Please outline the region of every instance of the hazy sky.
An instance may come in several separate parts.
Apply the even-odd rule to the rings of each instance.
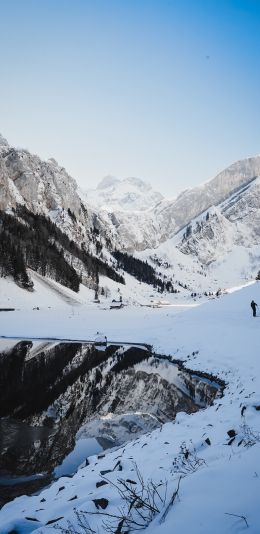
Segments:
[[[0,131],[12,144],[24,147],[44,158],[55,157],[85,188],[94,187],[105,174],[112,174],[120,177],[135,176],[143,178],[165,194],[172,196],[180,190],[207,180],[235,160],[260,153],[260,0],[0,0]]]

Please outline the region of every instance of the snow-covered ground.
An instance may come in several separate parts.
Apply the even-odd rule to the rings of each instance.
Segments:
[[[191,532],[195,534],[222,534],[246,532],[260,534],[259,494],[260,490],[260,317],[252,318],[250,303],[253,298],[260,306],[260,283],[255,284],[193,308],[160,308],[156,309],[130,306],[116,311],[90,305],[74,306],[65,306],[57,313],[54,309],[26,310],[6,313],[1,312],[1,335],[52,337],[90,338],[98,330],[104,332],[110,340],[138,341],[152,344],[157,353],[170,354],[176,358],[183,360],[188,368],[208,372],[227,382],[223,398],[216,400],[212,406],[193,415],[178,413],[175,423],[169,423],[116,451],[108,452],[100,458],[92,456],[89,466],[81,468],[73,478],[62,478],[39,494],[31,497],[23,496],[4,506],[0,512],[0,533],[7,534],[13,530],[21,534],[32,532],[53,534],[56,530],[53,525],[67,527],[67,520],[77,524],[75,510],[88,512],[87,518],[92,529],[100,533],[106,532],[102,521],[109,519],[95,512],[118,514],[118,507],[125,506],[116,489],[119,480],[131,480],[137,484],[127,483],[133,488],[140,488],[135,465],[137,465],[146,486],[150,478],[157,484],[167,482],[167,493],[164,505],[158,497],[156,505],[159,510],[147,527],[147,534],[166,534]],[[164,519],[163,514],[178,484],[181,475],[178,495]],[[105,475],[107,484],[96,487],[102,479],[101,471],[113,470]],[[97,510],[97,499],[103,499],[108,508]],[[182,453],[184,444],[190,452]],[[85,531],[79,527],[75,527],[80,534]]]
[[[184,304],[195,304],[195,302],[191,297],[190,291],[180,288],[180,293],[176,294],[166,293],[161,294],[150,285],[138,282],[134,277],[124,272],[125,285],[120,284],[104,276],[100,276],[100,289],[104,288],[104,295],[99,294],[100,306],[94,301],[95,293],[93,289],[90,289],[81,283],[79,292],[77,293],[47,277],[44,277],[35,272],[30,270],[29,274],[34,284],[34,291],[30,292],[20,287],[11,278],[0,278],[0,308],[30,309],[39,307],[41,309],[51,309],[73,307],[81,305],[89,305],[94,308],[110,308],[113,300],[119,301],[121,296],[124,305],[140,305],[173,304],[179,305]]]

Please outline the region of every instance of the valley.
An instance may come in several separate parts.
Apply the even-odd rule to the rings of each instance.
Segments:
[[[173,530],[198,534],[240,532],[245,517],[249,533],[258,534],[259,523],[257,499],[260,492],[258,466],[260,441],[259,398],[259,317],[253,318],[250,301],[260,302],[259,272],[260,268],[259,213],[259,156],[237,162],[204,185],[185,191],[174,199],[167,199],[139,179],[106,177],[95,190],[82,192],[73,178],[53,159],[44,161],[25,150],[12,147],[0,136],[0,174],[1,196],[0,228],[1,246],[0,309],[0,534],[51,534],[59,530],[64,534],[133,533],[137,518],[149,534],[172,534]],[[141,517],[138,506],[127,506],[129,494],[143,500]],[[145,513],[152,494],[154,501],[153,513]],[[95,339],[107,339],[106,346],[97,346]]]

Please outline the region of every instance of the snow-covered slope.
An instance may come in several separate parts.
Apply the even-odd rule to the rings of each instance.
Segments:
[[[57,528],[68,528],[68,520],[74,525],[76,532],[84,533],[79,524],[79,518],[86,521],[93,532],[106,532],[104,521],[117,526],[123,510],[127,515],[127,503],[117,489],[123,480],[133,490],[141,491],[141,482],[147,489],[151,481],[156,484],[160,497],[156,496],[153,514],[145,513],[147,534],[171,534],[175,532],[191,532],[195,534],[228,534],[244,532],[258,534],[260,527],[259,500],[260,485],[259,466],[260,442],[260,425],[259,318],[252,319],[249,305],[252,298],[260,302],[260,286],[256,284],[245,289],[176,316],[172,310],[140,310],[135,313],[131,310],[119,312],[116,324],[110,312],[100,312],[79,322],[78,318],[63,319],[59,331],[64,334],[81,328],[82,334],[93,330],[98,322],[109,338],[118,339],[122,334],[132,340],[141,339],[145,342],[153,342],[155,350],[160,353],[176,355],[191,369],[209,372],[225,381],[224,395],[209,408],[190,415],[179,413],[175,422],[165,424],[160,428],[116,450],[89,458],[89,465],[80,468],[73,478],[63,477],[37,495],[31,497],[23,496],[4,506],[0,512],[1,534],[7,534],[13,530],[23,534],[31,532],[55,534]],[[53,329],[52,317],[42,315],[36,328],[38,333]],[[29,315],[24,314],[22,321],[28,332]],[[9,329],[8,322],[4,319],[2,329],[6,334]],[[136,508],[132,516],[135,521],[141,518]],[[172,498],[179,486],[178,495]]]
[[[173,276],[173,280],[180,280],[188,285],[193,292],[216,291],[219,287],[223,289],[242,284],[254,278],[260,269],[260,238],[259,234],[260,212],[260,178],[257,177],[244,186],[240,187],[225,200],[217,205],[212,206],[193,219],[173,237],[161,244],[158,248],[148,250],[138,254],[141,258],[145,258],[157,265],[166,273]]]
[[[99,184],[96,189],[88,190],[86,193],[86,198],[89,203],[103,210],[115,212],[118,211],[144,211],[154,206],[164,198],[160,193],[153,190],[151,185],[138,178],[131,177],[121,180],[112,176],[106,176]]]

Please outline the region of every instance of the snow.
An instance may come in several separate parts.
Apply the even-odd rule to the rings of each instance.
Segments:
[[[260,255],[260,248],[258,235],[259,217],[260,180],[257,176],[248,184],[229,196],[225,201],[216,206],[212,206],[191,220],[188,225],[192,229],[189,238],[182,239],[187,230],[187,226],[183,228],[171,238],[166,240],[157,247],[136,253],[141,259],[149,261],[154,267],[159,261],[159,270],[168,277],[172,277],[175,284],[179,281],[187,285],[191,292],[201,293],[208,292],[216,292],[219,288],[226,290],[233,285],[241,286],[252,281],[259,269]]]
[[[57,466],[54,471],[54,477],[59,478],[62,476],[70,475],[75,473],[80,465],[85,462],[87,457],[92,455],[97,454],[103,450],[101,446],[95,438],[82,438],[77,440],[74,448],[64,459],[61,465]]]
[[[74,307],[74,315],[67,306],[58,314],[53,310],[13,312],[11,325],[8,313],[1,313],[1,330],[3,335],[20,334],[38,336],[88,337],[99,329],[106,333],[108,339],[136,341],[153,344],[155,351],[183,360],[188,368],[213,374],[226,382],[224,396],[208,408],[191,415],[179,413],[175,422],[165,424],[160,428],[115,451],[106,451],[103,458],[91,457],[89,466],[81,468],[72,478],[63,477],[37,495],[31,497],[23,496],[4,506],[0,512],[1,534],[6,534],[14,529],[21,534],[32,532],[51,534],[57,531],[52,525],[45,526],[47,522],[59,517],[64,517],[57,525],[67,527],[67,520],[76,521],[74,509],[97,512],[92,499],[108,498],[108,513],[115,513],[122,503],[114,485],[118,483],[118,479],[137,479],[134,467],[136,462],[145,481],[151,478],[156,482],[167,480],[168,485],[166,505],[177,486],[180,475],[181,444],[185,444],[201,461],[193,472],[187,471],[180,484],[179,497],[170,509],[164,521],[160,523],[165,506],[147,527],[146,534],[171,534],[175,532],[191,532],[195,534],[228,534],[244,532],[259,534],[260,528],[259,496],[260,492],[260,473],[259,466],[260,444],[260,411],[256,409],[260,404],[260,353],[259,318],[252,318],[250,303],[252,299],[260,304],[260,284],[255,284],[192,308],[148,308],[132,306],[115,311],[85,305]],[[89,515],[88,519],[92,528],[104,532],[101,515]],[[113,469],[106,476],[108,484],[97,489],[96,483],[101,480],[100,470]],[[236,434],[232,444],[227,432],[234,429]],[[114,469],[119,457],[123,471]],[[249,438],[254,444],[250,447]]]
[[[35,313],[39,313],[37,309],[65,308],[69,307],[75,314],[75,307],[86,305],[93,307],[95,309],[110,308],[113,300],[118,301],[121,295],[123,305],[169,305],[186,306],[192,303],[189,292],[183,290],[178,295],[166,293],[162,295],[150,285],[138,282],[135,278],[128,274],[123,272],[126,284],[119,284],[108,278],[101,275],[99,280],[100,282],[100,288],[104,287],[105,295],[99,295],[100,305],[94,302],[95,292],[81,283],[79,293],[75,292],[53,280],[43,276],[29,269],[29,274],[34,284],[34,291],[30,292],[20,287],[10,278],[0,278],[0,297],[1,301],[0,308],[30,309],[35,308]]]
[[[51,280],[31,271],[29,272],[34,284],[34,291],[30,292],[18,286],[12,279],[6,278],[0,278],[1,300],[1,308],[23,308],[42,307],[47,308],[51,306],[58,307],[64,307],[64,303],[76,305],[82,302],[77,293],[74,292],[52,280]],[[91,292],[84,287],[84,293]],[[34,313],[38,313],[36,309]],[[8,312],[12,314],[14,312]]]

